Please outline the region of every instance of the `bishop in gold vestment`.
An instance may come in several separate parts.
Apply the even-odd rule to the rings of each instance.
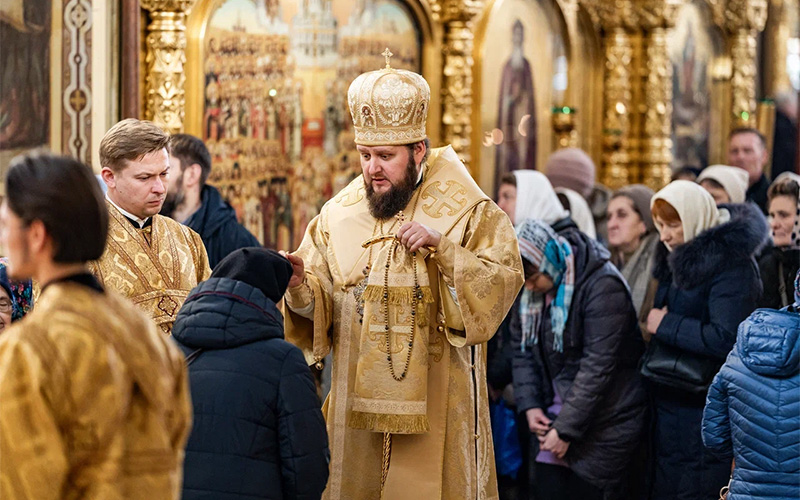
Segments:
[[[184,448],[191,424],[191,412],[187,374],[183,354],[144,315],[115,293],[107,290],[103,293],[82,283],[68,280],[49,284],[43,291],[34,311],[0,335],[0,497],[4,500],[135,500],[172,500],[180,497]]]
[[[291,256],[305,269],[305,281],[289,289],[286,296],[286,339],[302,348],[310,365],[333,353],[331,392],[323,407],[328,429],[331,460],[329,483],[323,498],[334,500],[454,500],[498,498],[486,384],[486,341],[492,337],[512,305],[524,280],[516,237],[509,219],[479,188],[451,147],[432,150],[426,161],[409,154],[409,170],[417,181],[409,183],[410,200],[402,211],[403,221],[377,218],[372,185],[385,186],[396,155],[405,158],[406,145],[425,152],[425,119],[431,90],[420,75],[388,67],[384,70],[363,74],[352,83],[348,96],[358,146],[362,155],[362,167],[381,176],[374,184],[360,176],[328,202],[309,226],[299,249]],[[390,234],[413,227],[441,235],[436,247],[410,252],[411,242],[402,244]],[[368,248],[361,247],[366,240],[379,241]]]
[[[432,327],[428,341],[427,413],[430,430],[425,434],[392,436],[391,462],[384,492],[384,499],[452,499],[497,498],[497,492],[487,396],[485,342],[493,336],[515,299],[523,281],[517,241],[508,217],[480,191],[450,147],[432,151],[422,184],[418,188],[419,203],[414,219],[442,232],[443,236],[436,254],[428,257],[426,270],[435,297],[427,312]],[[375,224],[366,207],[363,180],[360,176],[328,203],[310,225],[297,253],[306,263],[307,285],[291,290],[287,297],[286,339],[303,348],[310,364],[333,352],[332,388],[323,410],[327,420],[331,453],[331,474],[325,498],[355,500],[380,499],[383,434],[348,427],[348,410],[352,403],[362,326],[355,292],[370,254],[358,244],[372,236]],[[313,303],[313,322],[295,312]]]
[[[199,235],[187,227],[167,217],[156,215],[152,216],[152,224],[139,228],[126,218],[114,204],[107,202],[110,217],[108,243],[102,258],[90,265],[92,272],[103,285],[127,297],[153,319],[163,332],[169,334],[176,316],[188,293],[199,283],[208,278],[210,272],[206,250]]]

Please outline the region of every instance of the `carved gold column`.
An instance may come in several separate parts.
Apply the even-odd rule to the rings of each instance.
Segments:
[[[635,80],[634,57],[634,34],[636,24],[633,0],[582,0],[582,4],[591,17],[594,25],[602,27],[602,35],[604,56],[603,145],[601,176],[600,181],[610,188],[615,189],[636,180],[632,146],[636,141],[634,134],[634,104],[633,100]]]
[[[733,114],[733,127],[745,126],[750,127],[755,126],[756,100],[757,44],[758,33],[764,29],[767,13],[767,0],[711,0],[716,23],[723,28],[728,35],[732,66],[731,91],[731,110]]]
[[[644,118],[641,142],[641,172],[642,182],[655,190],[662,188],[671,181],[672,145],[671,133],[673,88],[672,84],[673,70],[668,51],[667,40],[669,31],[673,28],[680,0],[644,0],[637,4],[639,13],[638,17],[645,32],[644,45],[644,57],[642,62]]]
[[[183,131],[185,107],[185,51],[186,47],[185,18],[196,0],[141,0],[141,6],[150,12],[151,23],[147,27],[146,45],[145,110],[145,118],[161,126],[171,134]]]
[[[471,118],[473,103],[472,91],[474,20],[484,6],[482,1],[468,0],[464,1],[454,0],[434,0],[431,4],[435,20],[440,21],[444,27],[442,102],[443,109],[442,118],[442,143],[452,145],[457,154],[468,165],[471,160],[470,150],[471,140]]]

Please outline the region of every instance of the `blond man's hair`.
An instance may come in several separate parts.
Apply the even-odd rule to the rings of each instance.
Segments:
[[[106,133],[101,142],[99,152],[101,166],[110,169],[116,173],[124,169],[127,165],[127,161],[137,161],[147,154],[166,148],[168,152],[170,136],[162,129],[152,122],[132,118],[128,118],[117,123]]]

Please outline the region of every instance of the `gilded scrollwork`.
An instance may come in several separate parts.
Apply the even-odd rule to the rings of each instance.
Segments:
[[[631,30],[637,29],[638,22],[636,19],[636,8],[633,0],[580,0],[581,4],[589,15],[594,26],[600,27],[607,32],[620,28]]]
[[[668,55],[667,40],[667,29],[660,27],[654,27],[646,34],[644,94],[645,107],[642,148],[642,179],[643,183],[657,190],[669,183],[671,178],[672,148],[671,130],[672,114],[672,65]]]
[[[604,130],[603,173],[602,182],[613,189],[626,185],[631,181],[630,170],[631,157],[629,152],[633,101],[632,75],[631,69],[634,52],[633,42],[630,34],[623,28],[617,28],[605,33],[605,72],[604,76],[605,98],[603,126]]]
[[[741,29],[753,29],[759,31],[763,30],[766,22],[768,5],[768,0],[707,0],[712,10],[714,21],[719,27],[731,33]]]
[[[139,3],[142,8],[150,12],[155,12],[159,11],[166,12],[177,12],[188,13],[196,1],[197,0],[140,0]]]
[[[768,0],[708,0],[712,8],[715,23],[727,33],[730,38],[732,68],[731,85],[731,110],[733,114],[734,126],[753,126],[755,122],[756,103],[757,39],[758,33],[764,29],[768,10]]]
[[[756,35],[753,30],[741,30],[732,35],[731,44],[732,72],[731,85],[732,111],[734,115],[734,126],[753,126],[755,122],[756,100],[756,72],[757,44]]]
[[[442,118],[442,139],[445,144],[450,144],[462,160],[468,164],[471,158],[470,151],[471,120],[473,101],[472,87],[474,28],[474,20],[483,8],[483,0],[435,0],[430,3],[434,19],[444,25],[444,43],[443,54],[444,58],[442,96],[443,113]]]
[[[613,189],[623,186],[636,179],[630,150],[635,141],[632,135],[632,123],[634,87],[634,42],[632,34],[637,28],[637,10],[633,0],[581,0],[581,4],[589,15],[594,25],[602,28],[604,51],[604,87],[603,144],[601,181],[607,186]]]
[[[140,5],[151,12],[151,22],[147,28],[146,44],[147,50],[145,61],[147,70],[145,82],[145,117],[164,127],[170,134],[183,131],[185,107],[185,53],[186,47],[185,20],[188,12],[194,4],[194,0],[143,0]]]
[[[470,161],[470,144],[472,97],[472,69],[474,62],[472,56],[473,35],[471,30],[465,22],[456,21],[449,23],[445,39],[444,57],[443,114],[443,142],[451,144],[459,156],[466,162]]]
[[[642,182],[656,191],[671,181],[672,147],[671,131],[672,115],[672,74],[673,70],[668,51],[668,32],[673,28],[682,0],[645,0],[637,3],[637,17],[645,34],[642,79],[643,90],[642,95],[644,107],[640,158],[641,162]]]

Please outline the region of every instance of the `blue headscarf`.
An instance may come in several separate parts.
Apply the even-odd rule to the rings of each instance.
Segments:
[[[795,305],[794,303],[795,309],[800,309],[800,270],[798,270],[794,284],[795,289],[794,291]]]
[[[563,353],[563,334],[567,321],[574,291],[575,276],[574,271],[574,255],[571,247],[565,239],[557,235],[550,226],[539,220],[527,219],[518,226],[517,231],[521,256],[540,271],[552,279],[556,292],[555,297],[550,306],[551,327],[554,334],[553,350]],[[522,289],[520,315],[522,331],[522,351],[528,345],[537,343],[544,301],[544,294]]]

